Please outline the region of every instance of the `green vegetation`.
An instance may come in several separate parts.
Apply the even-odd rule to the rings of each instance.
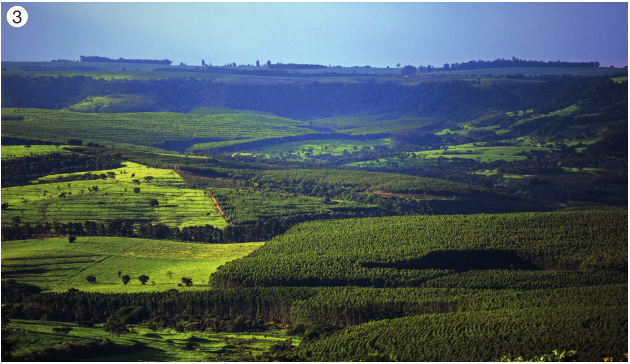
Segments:
[[[296,226],[244,259],[231,262],[220,268],[211,278],[211,284],[220,288],[266,286],[302,286],[351,285],[384,287],[417,286],[530,289],[620,283],[627,279],[627,211],[533,213],[456,216],[420,216],[355,219],[310,222]]]
[[[47,154],[58,153],[68,153],[68,151],[63,149],[69,146],[63,145],[58,146],[54,145],[32,145],[28,146],[24,145],[1,145],[1,152],[2,160],[14,159],[19,158],[30,156],[35,156]]]
[[[153,106],[150,98],[139,95],[127,95],[123,94],[121,95],[91,96],[86,98],[82,101],[67,108],[68,111],[92,113],[115,113],[139,111],[143,111]]]
[[[206,283],[209,275],[225,262],[245,256],[263,244],[261,243],[221,244],[200,244],[144,239],[105,237],[81,237],[71,244],[67,238],[41,239],[2,242],[2,278],[13,278],[25,283],[33,284],[50,291],[61,292],[74,288],[84,291],[101,292],[142,292],[165,291],[178,287],[182,277],[192,278],[193,286],[181,288],[186,290],[207,289]],[[143,285],[136,279],[143,274],[150,277],[150,283]],[[128,284],[124,285],[117,271],[132,278]],[[86,278],[89,274],[97,278],[95,283],[87,283]]]
[[[16,217],[22,223],[60,222],[103,221],[110,219],[126,219],[165,224],[178,227],[209,224],[221,228],[227,225],[210,199],[200,190],[187,190],[182,178],[174,171],[149,167],[126,161],[123,167],[111,170],[98,171],[106,177],[98,180],[74,180],[70,182],[55,182],[56,178],[65,177],[70,175],[51,175],[39,179],[50,183],[6,188],[2,188],[2,203],[8,203],[8,208],[2,211],[2,225],[10,225]],[[153,207],[148,203],[152,200],[159,200],[159,207]],[[82,175],[85,173],[73,173],[72,175]]]
[[[517,160],[526,160],[528,156],[524,154],[531,151],[543,151],[545,152],[553,150],[547,147],[537,147],[524,145],[504,146],[485,146],[486,143],[468,143],[459,145],[451,146],[442,150],[431,150],[415,152],[416,156],[425,156],[428,158],[469,158],[477,160],[492,161],[503,160],[509,162]],[[411,164],[421,162],[417,159],[404,159],[403,163]]]
[[[309,156],[315,156],[323,154],[337,156],[342,155],[366,148],[372,148],[375,146],[391,146],[391,142],[389,138],[383,138],[381,139],[368,140],[334,139],[324,139],[310,140],[282,143],[255,148],[245,148],[240,154],[267,155],[285,155],[291,159],[301,160],[308,159]]]
[[[344,77],[336,77],[324,67],[281,76],[257,73],[255,67],[233,67],[221,74],[193,66],[172,66],[156,72],[151,65],[84,64],[2,63],[3,143],[31,145],[2,147],[2,275],[3,361],[7,339],[16,340],[16,359],[34,361],[146,360],[161,361],[478,361],[564,358],[578,361],[627,360],[627,185],[627,78],[623,69],[518,68],[420,72],[414,77],[400,78],[401,68],[335,68]],[[573,77],[580,74],[608,74],[600,77]]]
[[[3,339],[16,340],[19,344],[12,354],[17,357],[35,357],[38,352],[44,355],[57,355],[52,359],[70,361],[74,360],[122,362],[137,361],[164,361],[168,362],[179,361],[189,362],[202,361],[246,361],[270,351],[272,347],[283,344],[286,340],[292,340],[294,345],[299,344],[300,339],[286,335],[286,330],[277,328],[273,325],[266,325],[259,332],[249,333],[231,333],[206,331],[202,332],[196,331],[179,332],[172,328],[166,327],[153,329],[138,325],[127,325],[129,333],[113,337],[105,331],[101,325],[91,327],[83,327],[73,323],[49,321],[19,320],[11,320],[10,324],[11,330],[3,330]],[[54,328],[71,328],[70,333],[66,335],[55,333]],[[94,342],[86,352],[72,345],[81,345],[87,342]],[[60,349],[59,354],[50,349]]]
[[[313,197],[282,192],[272,192],[213,188],[211,191],[230,220],[238,224],[254,224],[260,220],[279,219],[294,217],[298,219],[313,219],[313,215],[320,219],[330,217],[336,213],[343,213],[349,211],[366,211],[368,215],[375,206],[357,203],[353,201],[333,200],[326,198]]]
[[[623,360],[627,344],[626,338],[627,306],[608,306],[604,304],[587,303],[583,305],[571,305],[556,307],[532,308],[426,315],[379,321],[353,327],[315,342],[301,345],[300,350],[309,361],[353,361],[372,356],[390,358],[399,361],[460,361],[464,362],[495,361],[507,353],[517,356],[532,357],[558,349],[562,351],[575,348],[578,361],[601,361],[606,357],[612,357],[616,360]],[[418,345],[416,339],[423,344]]]
[[[435,123],[431,118],[422,117],[410,118],[392,118],[385,115],[375,115],[373,116],[364,116],[344,117],[320,119],[311,121],[312,125],[319,128],[326,128],[352,135],[364,135],[386,133],[393,133],[408,130],[415,130],[429,126]]]
[[[134,146],[153,147],[169,141],[188,141],[194,139],[231,139],[264,137],[268,138],[304,134],[312,131],[305,129],[306,123],[288,119],[263,115],[249,114],[202,115],[173,113],[128,113],[106,114],[89,114],[66,111],[59,111],[35,109],[3,109],[2,114],[25,117],[22,121],[2,121],[2,130],[3,136],[59,141],[64,141],[69,138],[82,139],[84,143],[91,142],[104,143],[108,145],[133,147]]]

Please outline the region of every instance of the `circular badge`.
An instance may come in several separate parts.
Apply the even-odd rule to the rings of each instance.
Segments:
[[[23,26],[27,23],[28,19],[28,13],[23,7],[19,6],[12,6],[8,11],[6,17],[7,21],[12,27],[19,28]]]

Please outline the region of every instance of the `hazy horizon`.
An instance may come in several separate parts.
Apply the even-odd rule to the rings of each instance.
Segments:
[[[222,65],[226,63],[253,64],[257,61],[279,63],[303,63],[350,66],[394,67],[397,63],[441,67],[445,63],[515,57],[530,60],[584,62],[599,61],[602,67],[628,65],[628,3],[2,3],[2,10],[5,14],[12,5],[24,6],[29,14],[28,24],[21,28],[11,28],[4,19],[2,27],[2,61],[48,61],[59,58],[78,60],[80,55],[138,59],[169,59],[175,64],[200,65],[202,59],[214,65]]]

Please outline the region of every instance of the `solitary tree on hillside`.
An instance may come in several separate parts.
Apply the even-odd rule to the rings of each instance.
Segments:
[[[401,71],[401,75],[406,76],[411,76],[415,75],[417,71],[416,67],[415,67],[411,65],[406,65]]]
[[[173,272],[169,270],[169,271],[166,272],[167,277],[170,279],[173,273]]]
[[[96,278],[92,275],[88,275],[86,278],[86,280],[90,283],[94,283],[96,282]]]
[[[66,335],[73,329],[69,327],[56,327],[52,329],[52,331],[58,334],[61,334]]]
[[[140,275],[138,278],[138,280],[140,280],[142,284],[143,285],[151,278],[145,275]]]
[[[153,179],[155,177],[150,176],[146,176],[143,178],[147,181],[149,181]]]
[[[187,286],[189,286],[193,284],[192,279],[187,278],[183,277],[185,278],[182,278],[182,283],[183,283]]]
[[[397,63],[396,66],[398,68],[402,65],[399,63]]]
[[[159,204],[158,200],[154,199],[149,201],[149,206],[152,207],[158,207],[158,211],[159,209]]]
[[[140,189],[141,188],[137,187],[133,189],[134,193],[140,193]]]
[[[116,272],[118,273],[118,277],[120,278],[122,273],[121,271]]]
[[[127,284],[130,280],[130,276],[128,275],[123,275],[122,277],[122,281],[124,285],[128,285]]]

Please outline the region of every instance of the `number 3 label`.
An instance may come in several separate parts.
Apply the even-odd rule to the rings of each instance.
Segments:
[[[19,6],[13,6],[8,10],[6,17],[7,21],[12,27],[19,28],[23,26],[27,23],[28,19],[28,13],[23,7]]]

